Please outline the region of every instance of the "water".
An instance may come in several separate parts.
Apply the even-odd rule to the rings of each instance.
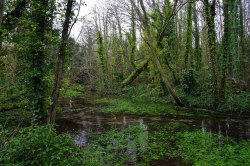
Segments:
[[[58,126],[57,129],[59,133],[70,132],[74,137],[76,143],[83,147],[88,145],[90,143],[91,145],[91,139],[89,136],[90,133],[96,133],[100,135],[106,132],[111,128],[114,127],[118,128],[122,131],[128,127],[136,124],[141,126],[144,130],[142,132],[138,133],[140,141],[140,145],[142,149],[147,147],[148,131],[152,130],[150,129],[149,124],[153,122],[157,122],[163,126],[169,123],[176,122],[180,122],[188,125],[192,129],[197,129],[205,133],[214,133],[218,134],[219,146],[220,146],[222,142],[221,137],[224,136],[228,138],[232,137],[239,141],[250,139],[250,120],[248,117],[242,118],[238,118],[226,116],[208,116],[205,119],[201,118],[196,118],[195,116],[181,117],[176,116],[172,117],[164,116],[143,116],[121,115],[118,116],[101,114],[96,111],[98,109],[94,107],[90,107],[82,110],[80,109],[76,111],[72,110],[64,113],[58,116],[57,121]],[[129,163],[136,163],[136,149],[134,140],[130,138],[130,133],[123,138],[129,140],[126,153],[128,157],[127,161],[128,165],[132,165]],[[154,165],[161,166],[179,166],[186,165],[177,160],[163,161],[165,160],[160,160]],[[113,146],[116,146],[118,143],[115,138],[113,141]],[[159,125],[159,129],[161,129],[161,125]],[[184,132],[187,129],[183,129]]]

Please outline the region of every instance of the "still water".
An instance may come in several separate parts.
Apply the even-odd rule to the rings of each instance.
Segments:
[[[91,137],[89,137],[89,134],[94,133],[101,135],[106,132],[110,129],[114,127],[119,128],[120,132],[128,127],[136,124],[143,127],[144,131],[140,133],[136,133],[145,141],[142,141],[142,147],[147,146],[147,141],[148,133],[151,129],[149,124],[153,122],[158,122],[159,126],[159,130],[161,130],[161,126],[165,126],[169,123],[178,122],[184,123],[194,129],[199,130],[205,133],[213,133],[218,134],[219,141],[221,141],[221,136],[232,137],[239,141],[250,139],[250,121],[249,117],[240,118],[236,117],[224,116],[209,115],[204,118],[200,117],[196,117],[196,115],[184,117],[185,116],[145,116],[123,115],[116,116],[114,115],[109,115],[98,113],[98,108],[92,107],[87,108],[74,110],[69,109],[69,110],[59,115],[57,119],[57,124],[59,125],[56,130],[60,133],[64,133],[67,132],[73,135],[76,143],[80,146],[84,147],[91,143]],[[128,163],[133,163],[137,161],[133,157],[136,153],[136,149],[133,140],[130,140],[127,146],[127,153],[130,158],[128,156]],[[186,165],[177,160],[163,161],[165,160],[160,160],[153,165],[162,166],[179,166]],[[113,141],[113,147],[117,144],[115,139]],[[126,135],[126,139],[130,139],[130,134]]]

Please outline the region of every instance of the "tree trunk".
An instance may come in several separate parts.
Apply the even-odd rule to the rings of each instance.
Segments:
[[[175,85],[179,85],[180,83],[179,79],[177,79],[176,72],[175,71],[170,65],[166,56],[164,56],[164,60],[168,68],[172,74],[173,75],[174,83]]]
[[[187,31],[186,46],[185,59],[184,66],[185,70],[187,70],[189,66],[189,57],[191,58],[190,62],[191,66],[190,64],[191,67],[193,62],[191,60],[193,59],[189,56],[191,56],[192,42],[192,2],[191,0],[188,2],[187,17]]]
[[[137,65],[136,69],[129,75],[127,79],[125,79],[122,83],[122,88],[124,88],[124,87],[129,85],[141,74],[144,70],[145,69],[146,69],[150,60],[151,59],[146,59],[148,60],[144,60],[141,64]]]
[[[0,30],[1,28],[2,23],[3,19],[4,7],[4,1],[6,0],[0,0]]]
[[[241,50],[240,63],[241,61],[242,75],[244,80],[247,81],[246,63],[244,61],[246,57],[245,45],[244,40],[244,31],[243,16],[243,11],[242,0],[239,0],[240,12],[240,26],[239,24],[240,28],[240,40]]]
[[[44,87],[45,83],[43,79],[45,75],[44,66],[46,55],[44,49],[43,50],[46,31],[48,24],[47,20],[49,16],[46,12],[49,6],[48,5],[48,0],[37,0],[32,2],[31,6],[32,6],[31,10],[32,16],[32,20],[36,25],[37,23],[36,28],[32,39],[30,39],[31,44],[30,47],[30,51],[28,51],[28,53],[26,61],[29,63],[28,68],[29,74],[27,74],[27,82],[26,87],[28,90],[29,102],[31,110],[33,114],[32,123],[33,125],[37,125],[43,123],[46,118],[45,107],[45,94],[47,90],[45,86]]]
[[[52,98],[53,103],[49,112],[48,123],[53,124],[55,123],[56,110],[58,102],[59,95],[62,82],[63,68],[64,61],[66,54],[67,41],[69,34],[70,17],[72,12],[73,4],[74,0],[68,0],[67,5],[67,7],[65,17],[64,26],[63,24],[62,38],[59,50],[59,54],[57,59],[56,70],[55,82]]]
[[[6,0],[0,0],[0,41],[2,37],[1,35],[2,33],[1,29],[2,31],[2,26],[1,28],[2,24],[4,11],[4,1]],[[0,42],[0,56],[2,56],[2,42]]]
[[[156,53],[157,48],[155,47],[158,47],[154,44],[154,40],[150,30],[148,16],[146,12],[145,5],[144,7],[143,0],[140,0],[140,4],[143,12],[143,16],[137,6],[135,4],[133,0],[130,0],[132,5],[134,6],[135,10],[136,10],[141,22],[145,32],[146,32],[147,37],[149,42],[150,48],[153,58],[154,62],[155,62],[162,77],[164,82],[170,93],[174,99],[177,104],[177,105],[182,106],[184,106],[183,105],[178,97],[172,88],[167,78],[159,61],[157,57],[157,51]]]
[[[230,43],[230,38],[229,21],[229,11],[228,13],[229,0],[223,0],[223,5],[224,23],[224,28],[223,45],[223,53],[221,67],[222,65],[221,72],[222,76],[220,84],[220,101],[223,101],[225,98],[226,80],[227,73],[228,67],[227,62],[228,64],[228,57],[230,53],[229,47]]]
[[[194,31],[195,47],[195,64],[196,70],[200,70],[201,68],[201,61],[202,63],[201,49],[200,44],[199,27],[197,13],[195,2],[194,0],[193,7],[193,13],[194,27]]]
[[[214,100],[213,104],[213,108],[216,110],[219,102],[218,99],[217,79],[216,64],[215,66],[216,50],[215,44],[216,40],[215,23],[214,18],[215,20],[215,5],[216,0],[213,0],[212,4],[209,3],[208,0],[204,0],[205,14],[205,16],[208,28],[208,38],[209,52],[211,67],[212,77],[213,95]]]

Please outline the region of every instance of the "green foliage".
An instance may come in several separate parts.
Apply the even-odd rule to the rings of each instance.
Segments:
[[[96,136],[92,135],[92,139],[96,139],[90,143],[91,145],[84,149],[84,157],[85,165],[121,165],[125,165],[132,164],[138,161],[142,156],[147,149],[147,139],[148,133],[145,129],[145,126],[141,126],[135,125],[136,126],[131,126],[120,132],[119,129],[115,128],[100,136]]]
[[[97,52],[99,57],[100,63],[102,70],[102,71],[104,74],[107,70],[107,63],[106,65],[107,61],[105,55],[105,48],[103,42],[103,37],[100,31],[98,31],[97,34],[97,36],[96,40],[98,45]]]
[[[27,107],[27,100],[24,96],[25,92],[25,90],[23,86],[15,85],[10,85],[9,87],[5,88],[3,88],[0,92],[0,110],[4,111],[5,110],[10,110],[20,108],[25,108],[26,105]]]
[[[216,134],[206,133],[201,132],[203,131],[197,131],[195,132],[188,132],[180,133],[183,138],[178,142],[179,146],[179,153],[181,157],[185,162],[192,163],[197,166],[210,165],[222,166],[226,165],[230,166],[239,165],[249,165],[250,161],[249,157],[250,153],[249,150],[250,146],[249,142],[243,142],[238,144],[230,139],[228,141],[226,137],[220,136]]]
[[[127,86],[124,88],[123,88],[122,92],[123,90],[124,96],[125,96],[133,98],[145,98],[149,97],[153,95],[154,96],[155,94],[153,90],[154,89],[149,89],[146,85],[140,84],[142,85],[132,86]]]
[[[100,110],[102,112],[115,114],[119,114],[121,113],[125,114],[144,115],[158,115],[175,114],[178,112],[174,110],[172,105],[163,104],[157,103],[153,103],[146,101],[142,99],[115,98],[107,99],[109,98],[105,98],[103,99],[99,99],[95,101],[96,103],[103,104],[108,104],[107,106]]]
[[[85,87],[79,84],[72,84],[71,86],[70,80],[69,80],[65,78],[63,80],[63,84],[60,90],[61,98],[84,98],[85,96],[84,91]]]
[[[0,157],[0,162],[9,165],[79,165],[81,161],[81,154],[79,149],[75,146],[72,138],[65,134],[59,135],[56,134],[56,131],[49,126],[44,126],[40,127],[30,127],[22,129],[19,131],[18,135],[7,140],[5,139],[0,139],[6,142],[1,142]],[[4,130],[0,134],[0,138],[7,134]]]
[[[178,150],[178,144],[175,143],[180,139],[180,138],[177,131],[183,130],[187,130],[188,126],[183,123],[177,122],[173,122],[163,125],[158,122],[151,122],[148,127],[150,130],[150,135],[148,139],[148,146],[149,146],[148,150],[144,155],[143,157],[145,161],[149,162],[153,162],[159,160],[167,160],[169,159],[178,157],[177,148]]]
[[[100,112],[112,114],[118,115],[117,114],[141,115],[160,115],[177,116],[196,117],[196,118],[201,117],[207,117],[207,115],[203,113],[187,111],[181,111],[175,110],[172,104],[160,103],[151,102],[144,99],[136,98],[102,98],[104,99],[99,99],[95,101],[95,103],[100,104],[105,104],[106,106],[101,109]]]
[[[220,105],[219,110],[222,111],[226,112],[241,113],[246,113],[250,110],[250,106],[249,95],[250,94],[249,89],[248,91],[239,93],[237,94],[228,93],[226,96],[226,98],[222,104]]]
[[[194,94],[194,89],[196,82],[194,76],[194,70],[190,69],[187,72],[181,73],[181,84],[183,91],[187,93],[188,94]]]
[[[26,110],[20,109],[12,109],[14,110],[8,111],[0,112],[0,126],[1,124],[6,128],[11,129],[15,129],[17,125],[18,126],[22,126],[21,127],[30,125],[31,119],[31,112]]]
[[[150,165],[159,160],[167,160],[177,158],[183,162],[195,165],[239,165],[249,165],[249,142],[242,141],[244,142],[237,143],[231,138],[227,138],[221,135],[199,131],[194,127],[181,122],[171,122],[166,124],[162,124],[158,122],[152,122],[147,125],[132,125],[122,131],[118,128],[114,128],[101,135],[90,135],[91,140],[93,140],[87,147],[83,149],[84,157],[83,155],[85,165],[126,165],[130,164],[143,165]]]
[[[135,70],[132,72],[131,73],[127,78],[123,80],[122,85],[126,85],[127,83],[131,81],[131,80],[135,75],[137,72],[137,70],[138,70],[144,66],[146,65],[144,64],[147,64],[149,60],[145,60],[143,61],[139,64],[135,66],[136,70]]]
[[[178,93],[182,100],[186,105],[198,107],[203,108],[207,108],[212,109],[213,105],[213,98],[211,95],[212,91],[211,86],[212,86],[211,77],[208,73],[207,75],[208,69],[204,68],[199,71],[190,70],[185,73],[181,73],[181,85],[176,87],[175,88],[176,92]],[[237,93],[233,93],[229,91],[226,92],[225,100],[218,107],[218,111],[226,112],[239,113],[247,113],[248,110],[250,110],[248,98],[247,96],[249,95],[249,90],[245,91],[246,92],[235,89]],[[228,83],[226,84],[227,88],[228,88],[230,84]],[[229,89],[233,89],[232,87]]]
[[[134,68],[136,68],[135,59],[136,55],[135,50],[136,52],[136,44],[137,46],[136,39],[136,29],[135,16],[135,12],[133,7],[132,6],[131,23],[131,28],[130,33],[126,33],[127,39],[128,39],[129,47],[128,45],[129,53],[129,57],[131,64]]]

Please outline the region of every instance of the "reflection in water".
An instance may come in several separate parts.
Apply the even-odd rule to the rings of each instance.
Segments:
[[[86,133],[87,132],[83,131],[81,133],[75,136],[75,142],[80,145],[84,145],[87,144],[88,140],[86,136]]]
[[[215,118],[198,120],[194,119],[192,120],[181,117],[181,118],[176,117],[176,119],[164,117],[148,117],[128,116],[130,115],[124,116],[117,116],[114,118],[111,116],[105,116],[105,115],[86,112],[79,112],[71,111],[73,112],[68,112],[61,115],[57,121],[57,123],[61,126],[57,128],[59,132],[68,132],[77,134],[78,132],[78,137],[81,137],[83,130],[87,133],[92,132],[96,132],[101,133],[109,128],[113,126],[119,127],[122,130],[133,124],[139,124],[144,129],[144,133],[137,133],[143,137],[147,138],[147,134],[148,126],[147,124],[152,122],[157,121],[164,124],[175,121],[179,121],[185,123],[201,128],[202,132],[217,133],[217,134],[235,138],[238,140],[246,139],[250,139],[250,120],[236,120],[225,117],[225,119],[217,119]]]
[[[148,127],[147,125],[143,123],[143,119],[140,119],[140,126],[142,127],[143,131],[139,133],[138,132],[139,143],[142,150],[144,153],[146,150],[147,145],[148,147],[148,141],[147,143],[148,137],[148,133],[147,129],[148,131]]]
[[[123,116],[123,125],[125,128],[127,124],[126,120],[126,116]]]
[[[226,133],[227,141],[229,137],[228,136],[228,131],[230,127],[230,124],[228,118],[226,121]]]
[[[72,104],[72,100],[70,98],[69,103],[69,109],[72,109],[73,105]]]
[[[238,120],[227,118],[227,117],[219,119],[214,118],[202,119],[192,119],[183,117],[179,117],[171,118],[157,116],[153,117],[149,117],[129,116],[116,116],[115,118],[110,115],[109,116],[101,114],[89,112],[78,112],[73,111],[62,114],[57,121],[60,126],[58,129],[59,132],[69,132],[74,134],[75,142],[80,145],[85,146],[91,141],[87,134],[94,132],[100,134],[108,130],[114,126],[120,128],[120,130],[123,130],[130,126],[136,124],[140,125],[143,129],[136,133],[138,137],[138,146],[142,149],[142,153],[147,150],[148,143],[149,131],[150,129],[148,124],[152,122],[156,121],[162,124],[167,124],[171,122],[181,122],[189,125],[193,127],[193,129],[198,128],[204,133],[209,133],[209,137],[208,140],[211,141],[212,133],[217,133],[219,140],[219,145],[222,146],[222,136],[230,137],[234,137],[238,140],[246,139],[250,139],[250,120]],[[127,149],[123,152],[127,154],[128,158],[127,162],[131,165],[136,162],[137,158],[136,153],[136,144],[135,139],[131,137],[131,133],[127,133],[123,135],[123,140],[128,140],[127,145]],[[113,146],[119,146],[119,142],[117,138],[113,138],[112,142]],[[174,165],[178,165],[180,163],[175,160]]]
[[[122,124],[121,129],[122,130],[123,130],[127,127],[127,123],[126,116],[123,116]]]
[[[205,133],[206,131],[206,127],[205,120],[202,120],[202,125],[201,123],[202,128],[202,132]]]
[[[219,146],[221,146],[222,142],[221,136],[222,138],[221,133],[221,125],[219,123],[218,127],[218,131],[219,129],[218,134],[219,142]]]
[[[129,136],[128,139],[129,139],[127,147],[127,162],[130,163],[135,163],[137,161],[136,150],[136,144],[134,140]]]

